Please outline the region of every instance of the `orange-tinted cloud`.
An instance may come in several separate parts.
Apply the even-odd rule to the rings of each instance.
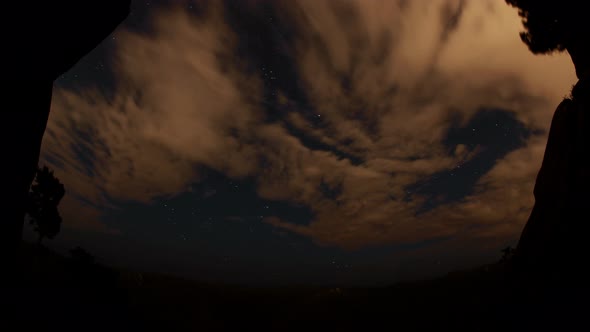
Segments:
[[[454,118],[467,122],[481,106],[511,110],[530,130],[547,130],[554,109],[574,81],[573,68],[567,55],[533,56],[519,40],[520,21],[514,10],[498,0],[444,1],[383,1],[379,0],[333,1],[306,0],[275,2],[279,12],[299,33],[290,47],[296,58],[302,86],[325,126],[314,127],[298,111],[298,101],[281,94],[281,103],[295,110],[279,123],[268,123],[264,118],[261,79],[241,69],[243,60],[235,55],[237,36],[225,22],[220,8],[215,7],[202,19],[191,17],[177,9],[156,14],[154,36],[121,31],[117,53],[118,90],[112,99],[92,90],[81,94],[57,88],[43,151],[59,174],[68,173],[66,188],[93,203],[97,211],[117,200],[149,201],[181,192],[192,182],[199,181],[198,166],[206,166],[234,178],[256,177],[261,198],[292,201],[309,206],[317,216],[309,225],[291,224],[272,217],[266,221],[278,227],[314,238],[317,243],[347,248],[394,243],[413,243],[446,236],[461,242],[492,246],[518,234],[532,206],[532,187],[544,150],[546,134],[533,134],[523,147],[505,156],[477,183],[475,193],[460,202],[446,205],[416,217],[415,212],[425,198],[415,195],[413,201],[402,200],[407,186],[440,171],[451,169],[460,161],[474,157],[460,144],[450,156],[441,142]],[[327,145],[363,161],[359,164],[330,152],[310,149],[284,127],[286,122]],[[86,174],[72,147],[81,144],[94,152],[93,174]],[[219,57],[232,60],[233,66],[220,66]],[[320,185],[334,190],[335,194],[328,198]],[[88,140],[81,139],[80,132],[92,137]]]
[[[146,36],[124,31],[119,32],[120,47],[117,53],[118,81],[119,89],[113,98],[109,99],[94,90],[80,94],[61,89],[54,91],[52,111],[43,147],[43,153],[48,161],[57,160],[57,173],[67,173],[67,191],[82,196],[101,207],[110,205],[103,193],[114,199],[147,202],[159,195],[171,195],[184,191],[190,181],[199,180],[194,165],[205,165],[224,172],[231,176],[244,176],[253,172],[254,166],[250,149],[230,134],[236,129],[240,134],[257,118],[250,103],[257,95],[257,81],[217,68],[217,54],[231,51],[232,36],[216,14],[211,14],[209,20],[197,22],[181,11],[173,11],[158,17],[155,36]],[[76,145],[93,153],[93,175],[85,172],[75,153]]]
[[[359,166],[326,167],[332,176],[342,170],[339,179],[345,183],[339,207],[318,200],[308,201],[318,212],[317,219],[309,226],[293,225],[273,219],[274,224],[312,237],[321,243],[354,248],[372,244],[415,242],[440,236],[475,237],[498,242],[518,234],[532,206],[532,187],[543,153],[546,136],[533,135],[524,147],[508,155],[479,181],[475,193],[463,202],[441,207],[416,219],[414,212],[420,197],[413,204],[389,199],[390,194],[399,198],[404,187],[419,179],[443,169],[450,169],[464,157],[461,147],[454,158],[445,154],[441,142],[453,118],[458,116],[466,121],[481,107],[496,107],[514,111],[519,119],[531,129],[547,130],[555,106],[575,80],[568,56],[533,57],[519,39],[520,21],[512,9],[497,1],[423,1],[401,2],[361,1],[338,2],[299,1],[300,10],[294,11],[304,36],[296,48],[307,90],[328,128],[324,134],[324,142],[334,144],[349,138],[354,143],[337,148],[353,153],[357,151],[366,162]],[[300,117],[293,116],[299,129],[310,128]],[[342,76],[351,77],[349,86],[342,85]],[[385,48],[390,48],[386,56],[375,56]],[[373,175],[365,178],[357,175],[360,170]],[[344,11],[355,18],[341,19]],[[322,137],[322,133],[313,128],[313,136]],[[317,156],[308,162],[318,164]],[[309,185],[317,184],[319,174]],[[481,226],[466,232],[473,224]],[[448,18],[454,18],[450,29]],[[361,107],[362,120],[357,114]],[[372,121],[378,126],[366,125]]]

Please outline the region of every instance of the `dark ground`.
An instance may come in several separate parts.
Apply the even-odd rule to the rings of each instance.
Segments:
[[[310,287],[256,288],[197,282],[170,276],[116,270],[95,263],[86,257],[68,258],[36,245],[25,245],[23,250],[24,274],[22,286],[9,288],[3,293],[13,295],[16,299],[10,309],[2,311],[23,330],[44,329],[66,331],[121,331],[125,330],[204,331],[264,330],[273,331],[291,331],[323,329],[343,331],[368,331],[379,330],[402,331],[500,331],[529,330],[536,326],[547,328],[545,317],[556,317],[555,307],[549,307],[537,297],[523,296],[524,291],[506,280],[506,263],[496,263],[465,271],[459,271],[438,279],[399,283],[389,287],[373,288],[334,288]],[[558,324],[567,323],[568,319],[559,315]]]

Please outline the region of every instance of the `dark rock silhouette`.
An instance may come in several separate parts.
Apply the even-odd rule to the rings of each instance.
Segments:
[[[590,235],[590,226],[587,208],[590,196],[590,141],[590,44],[588,40],[590,25],[582,2],[569,0],[563,1],[533,0],[506,0],[507,3],[518,8],[526,31],[521,33],[522,39],[533,53],[538,54],[567,51],[571,57],[579,80],[575,85],[569,98],[565,98],[558,106],[553,116],[542,165],[536,179],[534,190],[535,204],[522,233],[511,263],[511,272],[516,298],[527,313],[523,321],[535,322],[539,327],[547,328],[548,319],[562,328],[564,323],[574,324],[582,322],[580,313],[583,306],[576,305],[588,296],[590,270],[585,266],[587,257],[590,252],[587,242]],[[527,323],[527,329],[532,327]]]
[[[3,40],[5,61],[3,77],[6,83],[3,94],[3,114],[0,141],[3,156],[1,172],[4,176],[2,188],[2,228],[0,232],[0,255],[6,255],[3,261],[10,268],[16,261],[16,256],[21,242],[27,194],[37,168],[42,138],[46,127],[50,108],[52,89],[54,80],[68,70],[112,32],[129,14],[130,0],[92,0],[86,1],[64,0],[30,2],[20,1],[12,1],[2,6],[7,18],[3,23],[5,32]]]

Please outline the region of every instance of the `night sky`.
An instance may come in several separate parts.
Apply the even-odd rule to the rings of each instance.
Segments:
[[[64,219],[61,233],[47,244],[61,250],[80,245],[108,264],[205,280],[267,285],[288,283],[367,285],[388,284],[400,280],[435,276],[456,269],[494,261],[506,245],[515,245],[533,204],[532,188],[541,163],[552,113],[576,80],[568,55],[533,56],[520,41],[521,22],[515,11],[500,0],[334,1],[307,0],[297,1],[176,1],[134,1],[131,16],[105,41],[56,82],[50,119],[43,143],[41,162],[51,166],[68,191],[59,208]]]

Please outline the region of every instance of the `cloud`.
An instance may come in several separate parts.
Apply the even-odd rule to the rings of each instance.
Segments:
[[[290,223],[273,216],[266,221],[279,228],[312,237],[316,243],[351,249],[391,243],[416,243],[435,238],[453,238],[455,243],[473,243],[490,248],[519,234],[531,208],[534,179],[541,162],[552,112],[575,80],[573,68],[567,55],[533,56],[519,39],[520,21],[515,11],[498,0],[445,1],[441,0],[395,1],[366,0],[330,1],[303,0],[299,1],[253,1],[244,5],[243,15],[255,14],[261,3],[271,6],[281,22],[293,32],[282,52],[288,52],[296,71],[290,82],[300,87],[308,101],[306,105],[279,87],[278,105],[288,110],[282,119],[269,121],[263,95],[267,88],[261,73],[250,71],[247,61],[236,50],[240,37],[248,31],[234,31],[222,8],[211,5],[206,15],[196,18],[177,8],[156,13],[153,35],[121,30],[116,54],[117,90],[111,99],[92,89],[82,93],[56,88],[51,116],[43,147],[43,156],[64,178],[68,192],[85,199],[97,212],[122,200],[147,202],[184,191],[190,183],[200,180],[199,167],[214,169],[233,178],[256,177],[259,195],[266,199],[290,201],[306,205],[316,214],[310,224]],[[449,153],[442,140],[455,121],[464,125],[483,107],[512,111],[525,126],[534,132],[522,147],[507,154],[476,182],[474,193],[459,201],[416,216],[416,212],[425,199],[418,194],[404,200],[408,185],[450,168],[478,153],[461,142]],[[321,149],[305,143],[302,135],[328,147]],[[79,150],[92,151],[91,160],[81,161]]]
[[[300,10],[284,11],[288,15],[295,13],[302,37],[296,49],[301,74],[312,103],[327,125],[323,137],[324,142],[337,145],[342,141],[353,141],[337,149],[356,151],[366,161],[358,167],[329,167],[331,175],[342,171],[339,177],[347,179],[338,206],[325,207],[321,199],[307,202],[316,205],[317,219],[309,226],[295,225],[273,220],[274,224],[312,237],[321,243],[355,248],[372,244],[415,242],[441,236],[480,237],[498,242],[518,234],[532,206],[532,190],[547,136],[535,135],[521,148],[504,157],[476,184],[476,192],[460,203],[444,206],[419,217],[413,216],[421,197],[412,202],[401,202],[403,189],[418,180],[441,170],[450,169],[466,156],[459,146],[455,156],[446,154],[441,143],[453,119],[460,118],[465,123],[482,107],[510,110],[530,129],[546,133],[554,108],[574,81],[572,66],[567,56],[533,57],[519,39],[520,22],[513,10],[502,3],[487,1],[428,1],[400,2],[362,1],[332,2],[299,1]],[[354,19],[339,19],[342,12],[353,13]],[[373,174],[369,178],[356,175],[359,169]],[[297,117],[299,129],[310,128]],[[386,56],[377,56],[384,48],[389,49]],[[314,128],[313,136],[322,137]]]
[[[79,93],[57,88],[54,93],[52,111],[43,145],[43,157],[60,172],[67,175],[67,191],[85,198],[99,209],[119,200],[130,200],[148,202],[156,196],[167,196],[183,191],[191,181],[198,180],[197,166],[202,165],[224,172],[230,176],[239,177],[250,174],[255,164],[251,148],[238,139],[256,118],[251,105],[257,94],[257,80],[218,66],[217,57],[231,51],[232,35],[212,8],[207,20],[198,21],[177,10],[160,14],[154,23],[156,34],[148,36],[124,31],[118,32],[119,48],[116,54],[118,89],[111,100],[94,90]],[[91,173],[84,171],[84,163],[78,158],[80,148],[90,154]]]

